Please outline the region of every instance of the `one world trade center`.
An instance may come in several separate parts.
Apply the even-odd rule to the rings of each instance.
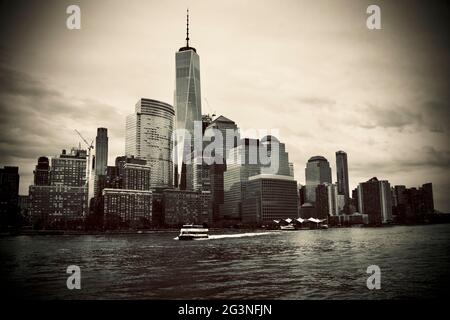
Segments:
[[[186,165],[189,164],[192,157],[194,142],[194,122],[197,121],[201,124],[202,119],[201,108],[200,70],[199,57],[195,48],[189,46],[189,11],[187,11],[187,22],[186,45],[180,49],[176,54],[176,87],[175,91],[174,102],[176,112],[177,146],[175,150],[175,186],[182,190],[189,189],[189,180],[186,176]]]

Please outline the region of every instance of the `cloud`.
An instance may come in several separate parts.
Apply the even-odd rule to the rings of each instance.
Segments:
[[[63,148],[67,149],[80,143],[84,144],[73,130],[77,128],[89,141],[95,139],[96,129],[99,125],[109,128],[109,138],[118,138],[122,140],[124,128],[124,118],[115,107],[92,99],[70,95],[49,86],[42,80],[0,64],[0,163],[15,165],[20,164],[23,178],[21,182],[22,191],[30,182],[32,169],[36,162],[38,157],[42,155],[57,155]],[[118,147],[111,149],[120,154],[120,143]]]
[[[320,108],[334,106],[336,103],[336,101],[332,99],[326,97],[312,96],[308,96],[304,97],[301,97],[297,99],[297,103],[308,105],[312,107],[316,107]]]
[[[419,130],[428,130],[432,132],[449,134],[450,110],[449,106],[445,102],[434,100],[428,100],[419,105],[406,107],[398,105],[391,105],[387,107],[382,107],[370,104],[362,108],[364,113],[361,113],[361,120],[354,123],[359,127],[367,129],[379,128],[402,130],[408,128]]]

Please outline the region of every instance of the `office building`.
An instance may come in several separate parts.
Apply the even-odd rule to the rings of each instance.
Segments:
[[[53,157],[51,160],[51,185],[61,185],[68,186],[81,187],[86,185],[87,155],[85,150],[74,148],[72,148],[71,152],[67,154],[66,150],[62,150],[61,156],[57,157]]]
[[[212,121],[207,128],[204,135],[206,141],[210,142],[215,140],[216,131],[221,133],[222,141],[221,150],[216,150],[215,155],[218,153],[222,156],[224,164],[225,163],[231,149],[237,146],[240,139],[240,133],[238,129],[237,124],[233,121],[221,115]]]
[[[103,191],[103,202],[104,224],[106,229],[117,229],[140,228],[144,228],[149,227],[152,223],[152,203],[153,199],[152,195],[152,191],[142,190],[114,189],[105,188]]]
[[[288,154],[285,149],[285,144],[280,142],[275,136],[269,135],[262,138],[260,142],[260,149],[259,158],[261,162],[261,173],[266,174],[276,175],[291,176],[291,169],[289,163],[289,158]],[[267,158],[270,161],[267,164]]]
[[[36,229],[81,229],[83,225],[85,217],[87,213],[88,195],[86,186],[74,186],[58,184],[47,186],[29,186],[29,208],[33,226]]]
[[[212,210],[211,193],[208,191],[197,191],[185,190],[167,189],[163,191],[164,223],[170,226],[179,226],[185,224],[205,224],[209,225],[212,221]]]
[[[126,124],[126,157],[133,157],[145,160],[147,165],[151,167],[151,187],[171,187],[173,184],[173,166],[172,151],[173,145],[172,136],[174,125],[174,119],[175,113],[174,108],[170,105],[160,101],[148,99],[140,99],[135,106],[135,112],[127,117]]]
[[[107,166],[108,158],[108,141],[107,128],[98,128],[97,133],[95,145],[95,175],[105,175]]]
[[[407,188],[404,186],[395,186],[393,189],[393,213],[395,216],[397,221],[403,223],[418,223],[423,222],[428,218],[425,216],[435,213],[434,207],[433,192],[431,183],[422,184],[422,187],[416,188]]]
[[[94,172],[93,176],[94,182],[94,187],[93,196],[95,196],[102,193],[98,189],[99,180],[102,180],[106,174],[108,158],[108,137],[106,128],[98,128],[97,133],[95,145],[95,151]]]
[[[125,163],[123,166],[123,177],[122,188],[130,190],[150,190],[152,187],[151,180],[152,176],[151,174],[152,168],[147,165],[134,164],[130,163]]]
[[[262,174],[280,175],[289,177],[290,172],[288,154],[285,150],[285,145],[279,141],[276,137],[270,136],[266,136],[260,141],[256,139],[242,139],[238,145],[229,151],[229,155],[226,162],[227,169],[224,173],[224,203],[221,207],[221,215],[224,219],[235,220],[242,220],[242,202],[246,186],[246,183],[251,176]]]
[[[350,193],[349,184],[348,169],[347,154],[343,151],[337,151],[336,154],[336,166],[337,178],[338,194],[346,196],[345,197],[345,199],[349,199]]]
[[[8,226],[15,218],[19,210],[18,206],[19,202],[19,183],[20,179],[19,172],[19,167],[5,166],[4,168],[0,168],[0,228]]]
[[[190,163],[190,158],[193,151],[194,141],[194,122],[197,121],[202,128],[201,88],[200,79],[200,60],[198,55],[196,49],[189,45],[189,13],[187,19],[187,27],[186,46],[179,49],[175,56],[176,70],[176,86],[174,100],[174,104],[176,112],[176,127],[179,137],[176,149],[176,186],[183,190],[186,189],[186,163]]]
[[[294,177],[294,164],[291,162],[289,162],[289,173],[290,171],[289,175],[292,177]]]
[[[237,147],[230,150],[227,160],[227,169],[224,173],[224,204],[222,205],[220,210],[221,218],[228,220],[241,220],[241,204],[246,182],[247,182],[249,177],[260,174],[261,172],[261,165],[259,161],[259,140],[246,138],[241,140]]]
[[[374,225],[378,225],[392,222],[392,201],[391,190],[389,182],[385,180],[379,180],[375,177],[365,182],[358,185],[358,195],[359,213],[368,215],[369,224]]]
[[[297,182],[291,176],[285,175],[280,175],[260,174],[249,177],[247,182],[245,183],[244,194],[242,202],[242,222],[251,225],[260,225],[266,223],[271,223],[275,219],[281,219],[294,218],[298,216],[298,207]]]
[[[316,187],[315,216],[314,214],[313,218],[322,219],[327,219],[330,214],[335,208],[335,198],[333,192],[330,192],[328,184],[321,184]],[[329,192],[331,193],[329,196]]]
[[[314,204],[316,201],[316,187],[321,184],[326,183],[332,183],[332,179],[331,170],[329,163],[325,157],[321,156],[314,156],[309,159],[305,170],[306,182],[306,187],[305,185],[306,192],[305,197],[305,201]]]
[[[28,225],[30,221],[29,220],[29,196],[27,195],[19,195],[18,200],[18,204],[20,216],[23,222]]]
[[[51,159],[51,164],[48,185],[44,185],[45,179],[41,179],[42,175],[36,178],[37,170],[35,172],[35,179],[40,185],[33,185],[29,187],[29,211],[33,226],[38,229],[44,228],[57,229],[77,229],[82,227],[86,216],[88,212],[88,191],[86,181],[86,171],[87,157],[86,150],[73,148],[69,154],[65,150],[58,156]]]
[[[236,123],[222,115],[211,121],[205,131],[204,139],[208,144],[212,141],[216,141],[216,135],[220,132],[222,139],[221,149],[216,151],[211,155],[217,158],[221,157],[221,162],[218,160],[211,164],[206,166],[206,170],[208,170],[209,180],[209,189],[211,192],[211,199],[213,207],[213,218],[214,222],[220,222],[220,208],[224,202],[224,173],[226,170],[226,159],[231,149],[237,146],[238,142],[240,139],[240,134]]]
[[[38,158],[38,163],[35,168],[34,172],[34,185],[49,185],[50,183],[50,163],[48,157],[43,156]]]

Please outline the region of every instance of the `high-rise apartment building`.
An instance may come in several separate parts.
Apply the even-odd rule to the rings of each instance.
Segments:
[[[29,187],[29,210],[33,225],[36,228],[71,229],[80,228],[82,225],[86,216],[88,207],[88,191],[86,183],[86,167],[87,157],[86,150],[81,150],[74,147],[69,154],[64,149],[58,157],[51,158],[51,164],[48,184],[42,184],[47,182],[46,178],[42,178],[42,171],[35,170],[35,179],[40,185],[33,185]],[[45,165],[41,166],[46,168],[46,161],[42,161]],[[46,160],[41,157],[40,160]]]
[[[51,158],[51,172],[50,170],[51,178],[51,185],[62,185],[67,186],[80,187],[85,186],[86,182],[86,165],[87,157],[86,150],[72,148],[71,152],[67,154],[66,150],[62,150],[61,156]]]

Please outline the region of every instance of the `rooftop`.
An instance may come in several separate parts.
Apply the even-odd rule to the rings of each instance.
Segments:
[[[328,161],[325,157],[321,156],[315,156],[311,157],[308,161],[308,162],[323,161]]]

